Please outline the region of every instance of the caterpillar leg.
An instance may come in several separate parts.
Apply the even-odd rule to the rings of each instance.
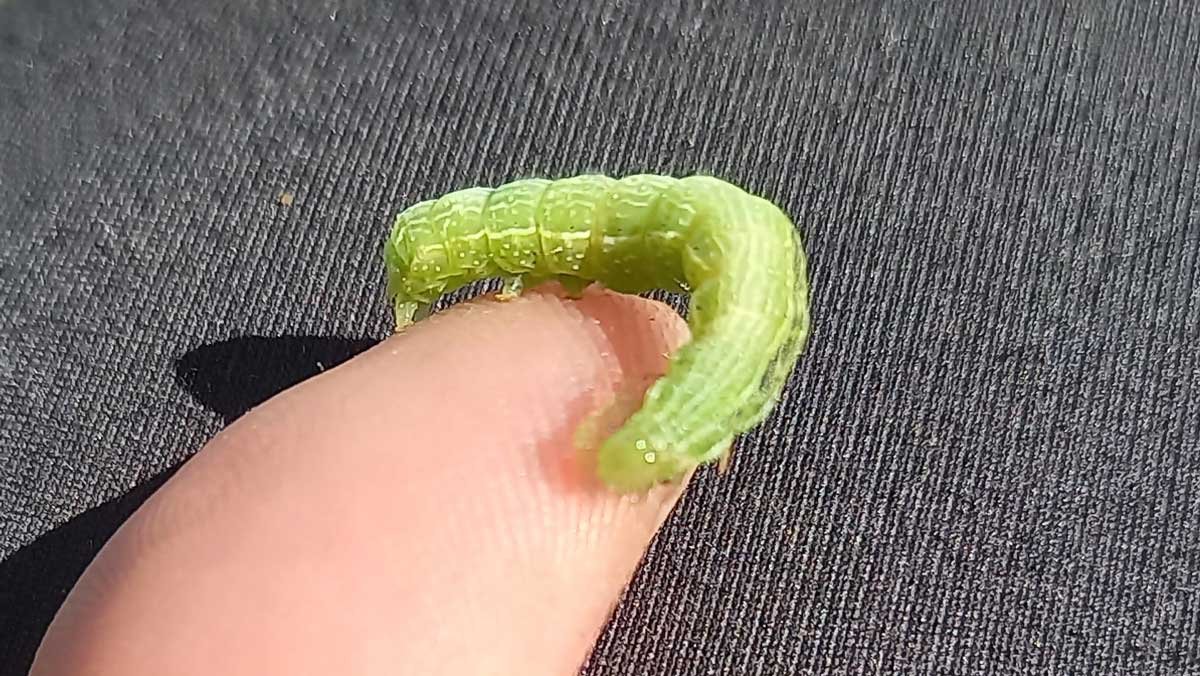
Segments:
[[[395,331],[399,332],[416,322],[426,318],[432,313],[432,303],[427,303],[405,302],[397,301],[395,305]]]
[[[718,473],[723,475],[727,472],[732,460],[733,448],[733,436],[720,441],[707,451],[697,458],[697,465],[703,465],[715,462]]]
[[[729,470],[732,460],[732,445],[729,445],[722,454],[718,457],[717,464],[717,470],[719,475],[725,475]]]
[[[502,289],[496,296],[498,300],[505,301],[512,300],[520,296],[525,286],[523,278],[518,276],[504,278]]]

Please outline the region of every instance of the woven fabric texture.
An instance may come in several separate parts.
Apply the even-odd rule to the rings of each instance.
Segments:
[[[658,2],[446,1],[2,0],[0,13],[0,675],[22,675],[56,606],[99,545],[156,485],[228,421],[277,391],[363,349],[389,331],[379,247],[395,211],[456,187],[585,172],[715,173],[780,203],[804,233],[811,258],[815,336],[777,412],[739,444],[730,475],[702,474],[652,550],[586,668],[586,674],[1200,674],[1200,4],[1187,0],[1131,2]]]

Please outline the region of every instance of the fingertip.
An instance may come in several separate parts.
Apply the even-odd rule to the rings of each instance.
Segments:
[[[47,652],[71,664],[70,651],[86,649],[90,673],[152,673],[168,666],[176,673],[319,673],[333,665],[343,674],[393,673],[397,667],[426,674],[496,673],[557,674],[577,669],[653,537],[679,498],[684,482],[656,487],[637,496],[619,495],[597,480],[574,443],[580,425],[602,408],[623,415],[666,368],[669,354],[687,339],[687,326],[669,306],[593,288],[574,301],[548,287],[507,302],[481,298],[416,324],[349,362],[262,405],[207,446],[126,525],[71,594],[87,603],[66,608],[49,635]],[[104,593],[88,593],[88,585],[106,585]]]

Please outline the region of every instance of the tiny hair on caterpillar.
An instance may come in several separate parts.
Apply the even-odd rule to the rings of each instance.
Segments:
[[[388,294],[393,299],[397,330],[427,315],[438,298],[477,281],[498,277],[505,279],[500,298],[511,298],[543,282],[558,281],[574,296],[594,281],[616,292],[638,294],[656,290],[690,294],[687,321],[693,337],[670,357],[666,373],[648,387],[640,407],[597,448],[596,470],[601,480],[618,492],[640,492],[660,483],[676,481],[697,466],[725,459],[735,437],[760,424],[776,405],[786,380],[806,347],[810,332],[808,270],[801,237],[789,217],[777,205],[718,178],[698,175],[679,178],[641,173],[620,178],[589,174],[555,180],[522,178],[494,188],[472,187],[414,204],[399,213],[384,247]]]

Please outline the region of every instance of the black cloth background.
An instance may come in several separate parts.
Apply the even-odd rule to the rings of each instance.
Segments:
[[[57,603],[109,533],[177,465],[251,404],[364,348],[388,332],[379,247],[396,210],[445,190],[524,176],[603,172],[717,173],[781,203],[806,235],[812,266],[815,337],[776,414],[739,444],[730,476],[703,473],[653,549],[586,669],[588,674],[939,674],[1200,673],[1200,92],[1200,6],[1189,0],[1078,3],[936,2],[556,2],[4,0],[0,7],[0,675],[22,674]]]

